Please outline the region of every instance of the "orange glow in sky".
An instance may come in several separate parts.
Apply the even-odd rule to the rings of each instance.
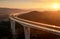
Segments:
[[[60,0],[0,0],[0,7],[4,7],[13,8],[19,8],[24,9],[37,8],[41,8],[50,10],[54,9],[52,10],[59,10],[60,8],[59,9],[60,5],[59,7],[60,3],[59,4]]]
[[[51,8],[54,10],[59,10],[60,8],[59,3],[53,3],[52,5],[51,3]]]

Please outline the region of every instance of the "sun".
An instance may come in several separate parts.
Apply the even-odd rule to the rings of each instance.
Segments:
[[[59,8],[59,3],[54,3],[53,2],[52,7],[54,10],[58,10]]]
[[[59,7],[59,6],[56,2],[55,5],[54,3],[52,7],[56,9],[60,8]]]

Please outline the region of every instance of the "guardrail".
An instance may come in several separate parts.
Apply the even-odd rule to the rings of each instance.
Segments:
[[[60,27],[58,26],[52,25],[41,23],[36,22],[24,19],[18,18],[18,15],[21,15],[21,13],[14,13],[16,14],[11,14],[10,17],[11,21],[11,25],[12,33],[15,35],[13,36],[16,37],[15,28],[15,22],[17,22],[22,25],[23,25],[25,34],[25,39],[30,39],[30,28],[34,28],[39,29],[45,31],[50,32],[57,35],[60,35]],[[15,39],[17,38],[15,38],[13,38]],[[23,14],[24,14],[24,13],[23,12]]]

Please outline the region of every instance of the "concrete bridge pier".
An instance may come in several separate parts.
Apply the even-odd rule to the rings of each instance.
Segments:
[[[30,39],[30,27],[27,27],[29,26],[21,23],[23,25],[24,29],[25,39]]]
[[[11,29],[13,37],[11,38],[16,39],[17,39],[17,38],[15,30],[15,21],[11,20],[10,23],[11,21]]]
[[[25,39],[30,39],[30,27],[26,27],[28,26],[23,24],[20,25],[23,25],[24,29]],[[15,29],[15,21],[13,20],[11,20],[11,29],[13,37],[13,39],[17,39],[17,37]]]
[[[30,39],[30,28],[28,27],[24,27],[25,39]]]

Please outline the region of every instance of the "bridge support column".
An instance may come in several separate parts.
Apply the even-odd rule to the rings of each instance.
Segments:
[[[24,28],[25,39],[30,39],[30,27],[26,27],[29,25],[22,24]]]
[[[25,39],[30,39],[30,27],[27,27],[29,26],[21,23],[22,26],[23,24],[24,29]]]
[[[11,27],[13,38],[14,39],[16,39],[17,38],[15,30],[15,21],[11,20]]]
[[[29,27],[25,27],[24,25],[24,27],[25,39],[30,39],[30,28]]]

